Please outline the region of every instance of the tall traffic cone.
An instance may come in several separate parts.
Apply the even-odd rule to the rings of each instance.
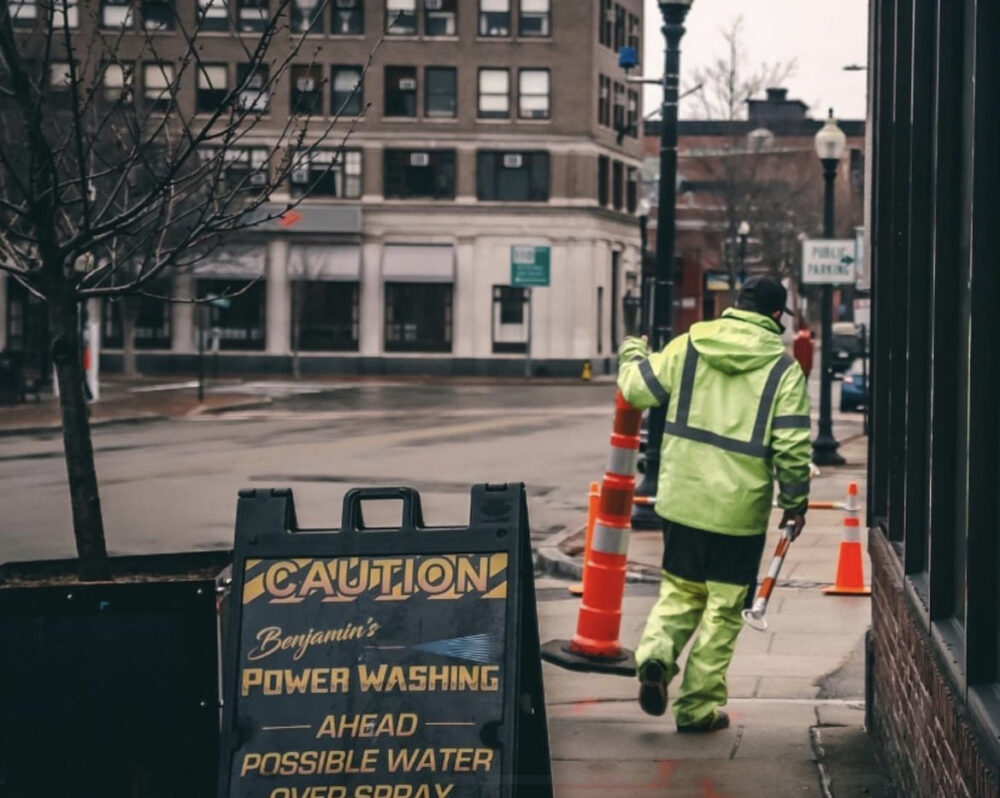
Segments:
[[[596,482],[591,482],[589,487],[588,500],[588,509],[585,532],[584,564],[590,559],[590,552],[594,527],[599,506],[600,492],[600,483]],[[571,594],[577,596],[582,596],[584,591],[583,581],[569,585],[568,589]]]
[[[626,558],[635,485],[635,472],[638,455],[641,411],[628,404],[618,391],[608,465],[601,486],[599,504],[589,555],[584,566],[584,592],[578,616],[577,631],[571,641],[553,640],[542,646],[542,658],[569,669],[633,675],[635,671],[634,655],[620,646],[619,637],[626,572]]]
[[[870,595],[871,591],[864,582],[862,558],[863,554],[860,538],[860,527],[857,483],[851,482],[848,487],[848,493],[845,517],[843,522],[844,528],[844,537],[840,545],[835,584],[822,591],[829,595]]]

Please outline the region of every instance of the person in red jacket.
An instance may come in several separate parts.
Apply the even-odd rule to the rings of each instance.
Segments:
[[[793,353],[796,360],[801,367],[807,378],[810,376],[813,360],[813,345],[811,333],[806,322],[803,320],[800,324],[800,328],[793,341]]]

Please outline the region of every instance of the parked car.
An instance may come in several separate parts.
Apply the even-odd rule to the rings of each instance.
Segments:
[[[864,343],[860,327],[851,322],[839,322],[832,325],[831,367],[834,374],[846,372],[852,365],[855,360],[864,355]]]
[[[844,373],[841,384],[840,411],[845,412],[860,409],[868,404],[868,387],[867,383],[868,371],[867,359],[857,358],[852,363],[849,369]]]

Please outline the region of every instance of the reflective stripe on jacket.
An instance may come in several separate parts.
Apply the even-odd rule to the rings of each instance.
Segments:
[[[650,355],[644,341],[629,337],[621,347],[618,384],[627,402],[639,408],[668,405],[655,511],[666,519],[698,529],[732,535],[758,535],[766,529],[772,505],[774,477],[779,481],[778,504],[784,509],[804,511],[808,501],[810,470],[810,407],[805,376],[800,366],[785,351],[777,324],[767,316],[730,308],[717,320],[694,324],[689,333],[676,338],[661,352]]]

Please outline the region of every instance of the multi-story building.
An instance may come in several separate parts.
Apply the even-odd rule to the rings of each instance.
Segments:
[[[291,25],[314,24],[301,53],[263,99],[269,114],[230,158],[251,168],[268,157],[269,133],[280,129],[293,109],[311,108],[319,124],[342,114],[324,148],[292,176],[286,191],[295,198],[309,186],[309,196],[282,220],[251,231],[168,286],[176,297],[196,297],[245,290],[226,308],[212,307],[210,325],[220,349],[219,366],[228,373],[288,373],[294,359],[303,373],[521,373],[528,342],[536,374],[578,374],[583,360],[609,361],[623,333],[623,301],[627,292],[637,293],[639,239],[634,216],[641,151],[639,92],[626,84],[617,51],[627,45],[641,53],[642,3],[636,0],[333,0],[326,5],[294,0]],[[201,0],[204,69],[180,77],[176,97],[193,111],[209,111],[242,76],[245,48],[237,33],[257,26],[267,0],[233,0],[227,5]],[[198,345],[197,306],[144,300],[135,341],[143,372],[190,371]],[[101,0],[93,15],[99,25],[157,23],[158,51],[168,60],[174,30],[193,28],[197,4],[170,0]],[[11,283],[6,292],[5,344],[16,347],[26,331],[23,291]],[[115,306],[107,302],[104,313],[104,363],[113,370],[121,365],[122,329]],[[525,260],[548,284],[529,290],[512,284],[512,260]],[[155,64],[136,67],[136,92],[162,92],[163,73]],[[333,170],[327,168],[347,131],[346,151]],[[20,0],[29,9],[42,0]]]

